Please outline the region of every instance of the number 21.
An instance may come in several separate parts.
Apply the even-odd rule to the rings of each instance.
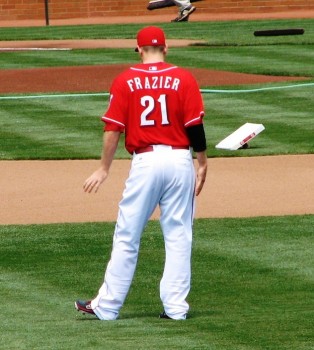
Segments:
[[[142,112],[141,117],[141,126],[150,126],[155,125],[155,120],[149,120],[148,118],[149,114],[153,111],[156,106],[156,103],[159,102],[161,111],[161,124],[164,125],[170,124],[169,123],[167,112],[166,97],[166,95],[165,94],[161,94],[156,102],[153,97],[146,95],[148,96],[143,96],[141,99],[141,106],[146,107],[144,111]]]

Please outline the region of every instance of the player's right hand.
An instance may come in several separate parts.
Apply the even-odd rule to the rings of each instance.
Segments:
[[[108,172],[107,172],[102,168],[97,169],[89,178],[88,177],[84,183],[83,188],[84,192],[90,193],[94,191],[96,194],[100,186],[105,180],[108,176]]]

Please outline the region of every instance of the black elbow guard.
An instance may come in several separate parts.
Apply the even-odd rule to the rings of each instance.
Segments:
[[[195,152],[200,152],[205,151],[207,147],[206,144],[206,139],[203,124],[199,124],[186,128],[188,137],[190,141],[190,144]]]

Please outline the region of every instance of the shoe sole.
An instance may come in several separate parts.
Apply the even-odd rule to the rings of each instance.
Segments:
[[[171,22],[181,22],[188,21],[188,16],[186,17],[182,20],[178,20],[178,19],[171,20]]]
[[[75,305],[75,309],[79,312],[83,313],[84,314],[88,314],[95,315],[95,313],[93,312],[83,311],[85,310],[80,309],[78,305],[77,306],[77,302],[75,302],[74,305]]]
[[[78,307],[77,302],[74,303],[75,309],[79,312],[81,312],[85,314],[85,312]]]
[[[188,17],[194,12],[196,11],[196,7],[192,7],[187,14],[181,17],[177,22],[188,21]]]

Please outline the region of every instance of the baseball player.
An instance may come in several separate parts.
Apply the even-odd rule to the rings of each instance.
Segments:
[[[189,17],[196,9],[196,7],[192,6],[190,0],[172,0],[179,9],[179,11],[178,16],[171,22],[179,22],[188,21]]]
[[[77,300],[74,307],[79,311],[96,315],[100,320],[113,320],[117,319],[130,287],[136,267],[141,237],[143,231],[155,208],[160,205],[160,222],[165,243],[166,256],[163,275],[160,284],[160,296],[164,309],[159,317],[180,320],[185,319],[189,309],[186,299],[190,290],[192,227],[195,195],[200,193],[206,178],[207,164],[205,135],[202,121],[204,114],[203,102],[196,80],[188,71],[165,62],[167,50],[164,32],[159,27],[149,26],[139,31],[137,35],[137,47],[142,63],[133,66],[122,73],[114,80],[110,90],[110,104],[102,119],[105,124],[101,165],[84,183],[84,191],[88,193],[96,192],[108,176],[121,133],[125,133],[125,147],[132,156],[131,168],[119,206],[119,211],[114,234],[111,257],[106,269],[103,283],[94,299],[86,301]],[[195,170],[192,155],[193,148],[198,164]]]

